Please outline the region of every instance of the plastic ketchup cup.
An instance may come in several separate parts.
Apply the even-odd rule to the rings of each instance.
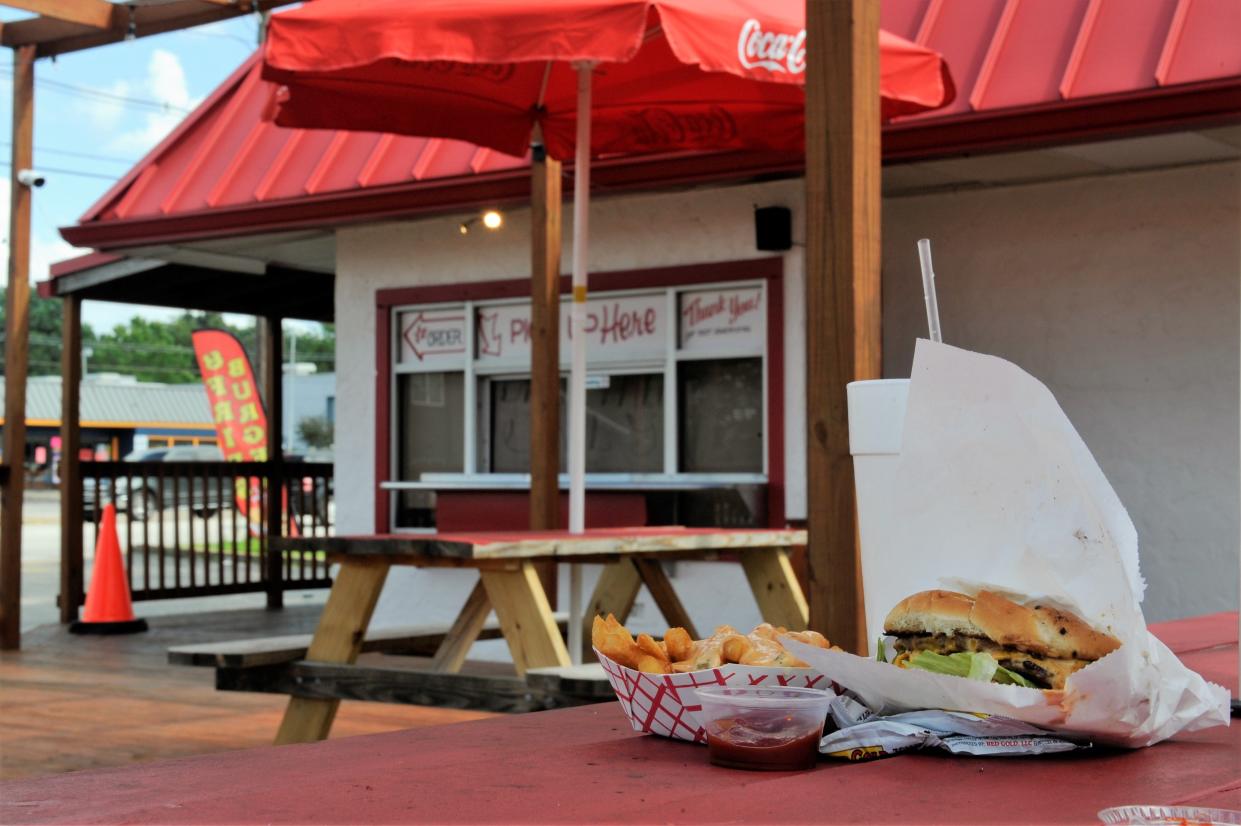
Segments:
[[[733,688],[712,686],[696,689],[701,706],[700,719],[705,729],[711,764],[732,768],[778,771],[792,771],[812,768],[818,759],[818,747],[831,695],[821,690],[789,687],[763,687]]]

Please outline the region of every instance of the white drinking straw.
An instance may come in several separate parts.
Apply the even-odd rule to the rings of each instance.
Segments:
[[[922,239],[917,242],[928,321],[929,335],[930,340],[938,343],[942,342],[942,338],[935,286],[935,278],[932,263],[930,243],[929,239]]]

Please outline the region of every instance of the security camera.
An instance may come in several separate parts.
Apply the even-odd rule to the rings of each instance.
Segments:
[[[44,186],[46,180],[43,174],[31,169],[23,169],[18,172],[17,179],[20,184],[24,186],[36,188]]]

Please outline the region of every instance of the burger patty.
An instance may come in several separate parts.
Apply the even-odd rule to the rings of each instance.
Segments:
[[[1087,660],[1043,657],[1013,648],[1002,646],[986,638],[962,635],[933,634],[929,635],[898,635],[895,645],[896,651],[909,652],[928,651],[945,655],[960,652],[985,652],[991,654],[1001,666],[1022,675],[1041,688],[1063,688],[1064,682],[1070,674],[1090,664]]]

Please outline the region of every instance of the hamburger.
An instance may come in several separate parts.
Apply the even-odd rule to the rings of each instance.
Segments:
[[[1044,604],[1023,605],[990,591],[981,591],[976,597],[945,590],[928,590],[906,597],[891,610],[884,623],[884,633],[895,637],[896,658],[891,662],[896,666],[1043,689],[1063,689],[1067,676],[1114,651],[1121,643],[1115,637],[1095,629],[1075,614]]]

